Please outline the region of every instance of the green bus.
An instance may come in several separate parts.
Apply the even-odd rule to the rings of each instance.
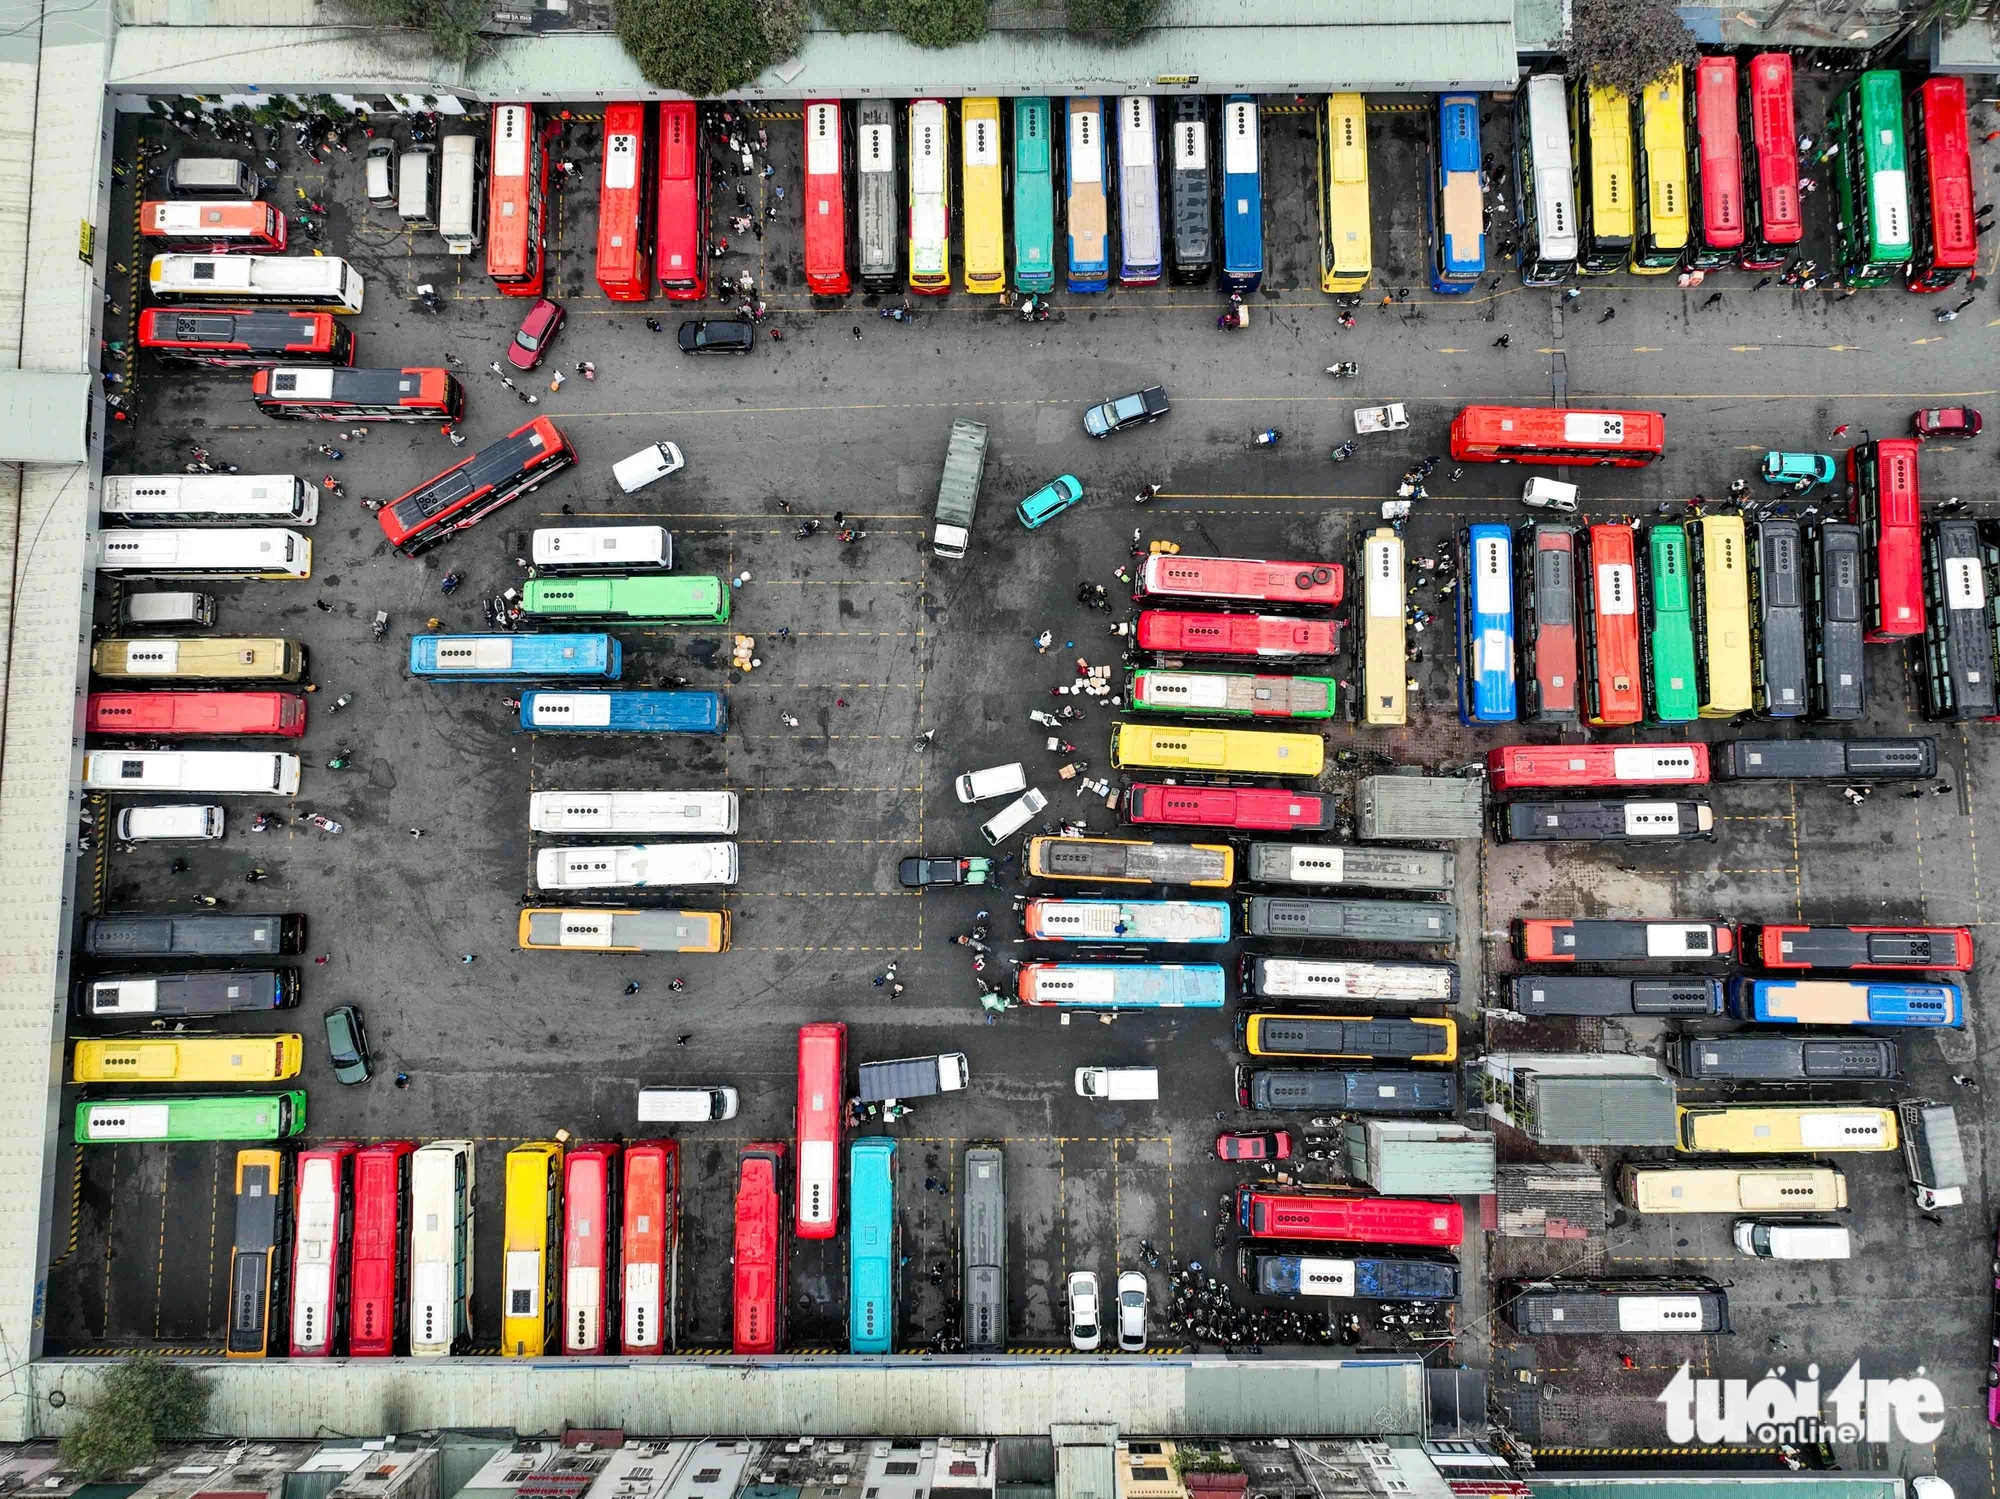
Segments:
[[[1910,264],[1913,252],[1904,119],[1900,74],[1890,70],[1871,70],[1835,98],[1828,111],[1827,135],[1840,150],[1829,166],[1837,189],[1834,252],[1839,274],[1846,285],[1866,287],[1882,286]]]
[[[649,575],[582,578],[534,578],[524,584],[521,611],[526,616],[549,618],[598,618],[643,621],[721,623],[730,617],[730,587],[718,576],[677,576]]]
[[[1690,555],[1686,531],[1680,524],[1651,525],[1645,554],[1646,576],[1641,589],[1646,690],[1650,721],[1661,724],[1693,722],[1700,714],[1691,606]]]
[[[1020,97],[1013,101],[1014,143],[1012,185],[1014,286],[1023,293],[1051,293],[1055,288],[1054,235],[1055,223],[1051,101],[1046,97]]]
[[[306,1125],[306,1093],[301,1090],[261,1095],[189,1095],[81,1102],[76,1106],[74,1134],[77,1144],[153,1142],[270,1141],[302,1134]]]

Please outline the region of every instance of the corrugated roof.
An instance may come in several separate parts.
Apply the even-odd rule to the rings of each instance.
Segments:
[[[1677,1471],[1657,1473],[1609,1473],[1537,1474],[1527,1480],[1539,1499],[1719,1499],[1724,1490],[1730,1499],[1902,1499],[1903,1480],[1891,1475],[1836,1472],[1792,1473],[1788,1472],[1690,1473]]]
[[[1541,1143],[1564,1145],[1672,1145],[1676,1142],[1675,1087],[1670,1079],[1651,1077],[1532,1077],[1533,1094],[1531,1136]]]
[[[0,371],[0,462],[77,465],[89,460],[91,406],[95,396],[96,377],[87,372],[55,372],[25,369]]]

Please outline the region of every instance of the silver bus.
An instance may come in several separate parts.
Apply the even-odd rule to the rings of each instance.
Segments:
[[[1245,901],[1246,932],[1249,936],[1336,938],[1360,941],[1450,944],[1456,940],[1456,914],[1452,906],[1444,903],[1376,900],[1327,900],[1252,896]]]
[[[1458,970],[1453,964],[1415,961],[1320,960],[1255,954],[1244,957],[1240,974],[1244,993],[1260,998],[1314,1000],[1340,1003],[1378,1001],[1454,1004],[1459,993]]]
[[[1354,887],[1417,893],[1451,893],[1455,887],[1455,859],[1451,853],[1403,848],[1252,842],[1248,852],[1248,877],[1255,882]]]
[[[856,183],[859,235],[859,274],[864,291],[882,292],[896,289],[899,283],[902,209],[898,187],[898,161],[896,147],[895,108],[891,100],[865,99],[857,104]]]

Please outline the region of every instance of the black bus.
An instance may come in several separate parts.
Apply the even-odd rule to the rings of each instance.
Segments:
[[[1171,280],[1178,284],[1207,284],[1213,272],[1214,256],[1213,197],[1211,187],[1212,134],[1205,97],[1184,95],[1175,100],[1170,148],[1167,154],[1171,223]]]
[[[88,955],[125,957],[252,956],[297,954],[303,950],[307,918],[301,913],[254,915],[119,915],[95,918],[85,924],[84,950]]]
[[[1719,979],[1696,977],[1606,977],[1523,975],[1510,980],[1512,1010],[1525,1016],[1611,1016],[1634,1015],[1685,1017],[1712,1017],[1724,1013],[1724,987]]]
[[[1930,779],[1937,771],[1936,741],[1928,738],[1877,739],[1769,739],[1729,741],[1711,750],[1711,773],[1716,780],[1819,780],[1845,782]]]
[[[1636,842],[1681,841],[1714,838],[1714,813],[1709,803],[1693,801],[1650,801],[1619,799],[1588,799],[1552,801],[1518,801],[1494,807],[1492,817],[1496,836],[1503,842]]]
[[[1719,1283],[1703,1277],[1659,1277],[1623,1280],[1553,1280],[1504,1283],[1501,1299],[1508,1322],[1522,1335],[1699,1335],[1731,1332],[1726,1294]]]
[[[1753,698],[1757,715],[1778,721],[1801,717],[1809,710],[1803,582],[1802,527],[1797,521],[1765,520],[1752,525],[1750,543],[1754,563],[1749,576],[1752,617],[1753,663]]]
[[[1249,897],[1244,904],[1246,935],[1261,937],[1311,937],[1383,942],[1450,944],[1456,941],[1456,911],[1449,903],[1413,901],[1309,899],[1278,897]]]
[[[1866,709],[1862,575],[1862,534],[1857,525],[1824,521],[1815,531],[1811,553],[1811,607],[1815,651],[1811,685],[1813,717],[1831,721],[1854,721],[1863,717]]]
[[[1255,1110],[1333,1112],[1395,1116],[1454,1112],[1457,1104],[1457,1080],[1453,1072],[1388,1069],[1341,1069],[1337,1070],[1239,1067],[1236,1074],[1238,1105]]]
[[[1898,1049],[1895,1041],[1871,1038],[1816,1038],[1739,1034],[1735,1035],[1677,1038],[1668,1046],[1667,1059],[1674,1071],[1689,1080],[1780,1083],[1843,1080],[1891,1081],[1900,1075]]]
[[[1978,524],[1971,519],[1949,518],[1930,522],[1923,531],[1923,574],[1926,608],[1920,689],[1925,717],[1931,721],[1992,719],[1996,713],[1994,639],[1990,623],[1986,571]]]

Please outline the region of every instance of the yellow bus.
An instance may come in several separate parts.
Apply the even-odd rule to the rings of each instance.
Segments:
[[[1407,724],[1407,688],[1405,553],[1402,539],[1389,527],[1380,527],[1363,539],[1359,561],[1363,593],[1362,723],[1373,726],[1401,726]]]
[[[522,911],[518,924],[518,944],[522,949],[618,953],[645,952],[718,953],[729,950],[731,930],[729,912],[662,909],[532,907]]]
[[[278,638],[161,638],[103,639],[92,648],[90,670],[101,677],[156,681],[233,679],[296,682],[304,675],[304,652],[298,643]]]
[[[516,1146],[505,1157],[504,1190],[502,1356],[539,1358],[557,1334],[560,1245],[559,1230],[560,1188],[563,1148],[556,1142],[538,1141]]]
[[[999,103],[995,97],[965,98],[961,104],[962,185],[963,197],[961,221],[963,282],[966,292],[976,294],[998,294],[1005,285],[1006,244],[1003,201],[1003,161]]]
[[[72,1081],[78,1083],[268,1083],[296,1078],[302,1068],[303,1042],[300,1033],[259,1036],[164,1036],[119,1040],[79,1039],[73,1056]]]
[[[1226,889],[1234,883],[1234,848],[1225,844],[1173,844],[1131,839],[1039,836],[1029,839],[1023,866],[1030,875],[1046,879],[1179,885]]]
[[[1680,267],[1689,245],[1690,214],[1688,202],[1689,179],[1683,67],[1677,64],[1643,91],[1639,106],[1638,186],[1634,201],[1637,218],[1630,270],[1636,274],[1665,274]]]
[[[1795,1105],[1706,1105],[1677,1107],[1677,1149],[1684,1152],[1771,1153],[1896,1150],[1900,1141],[1894,1109],[1829,1103]]]
[[[1121,768],[1161,768],[1268,775],[1318,776],[1324,765],[1324,742],[1318,735],[1230,729],[1205,729],[1120,723],[1114,726],[1111,744],[1112,764]]]
[[[1253,1013],[1239,1018],[1243,1048],[1253,1057],[1385,1060],[1451,1064],[1458,1056],[1456,1024],[1449,1018]]]
[[[1634,245],[1632,105],[1626,93],[1609,86],[1578,86],[1574,92],[1572,131],[1579,155],[1577,176],[1580,190],[1578,273],[1588,275],[1608,275],[1625,269]]]
[[[1365,99],[1358,93],[1329,94],[1323,111],[1317,118],[1317,160],[1321,223],[1321,287],[1327,294],[1356,294],[1365,288],[1372,273],[1372,249]]]
[[[1748,555],[1745,524],[1741,516],[1705,516],[1687,524],[1691,553],[1697,647],[1698,710],[1700,718],[1731,718],[1751,711],[1753,704]]]
[[[1640,1214],[1705,1213],[1823,1212],[1844,1209],[1848,1204],[1847,1182],[1839,1170],[1826,1166],[1655,1167],[1626,1164],[1618,1175],[1621,1200]]]

